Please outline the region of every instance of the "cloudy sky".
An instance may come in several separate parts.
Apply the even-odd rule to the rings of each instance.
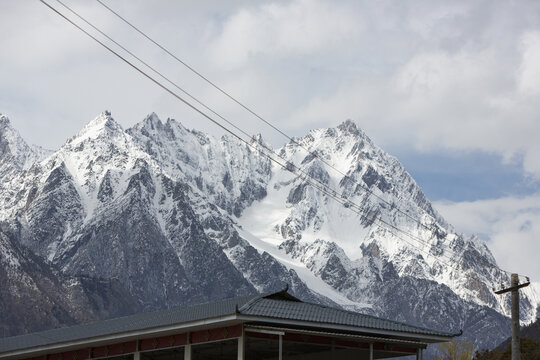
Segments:
[[[291,135],[303,135],[310,128],[334,126],[346,119],[353,119],[383,148],[399,158],[447,219],[465,234],[477,234],[487,241],[502,267],[540,279],[540,162],[540,1],[330,1],[317,0],[269,1],[179,1],[103,0],[185,61]],[[105,108],[126,128],[143,119],[145,115],[154,111],[162,118],[173,117],[188,127],[219,134],[219,130],[148,81],[72,27],[37,0],[0,0],[0,109],[29,142],[55,149]],[[260,133],[277,147],[284,139],[260,123],[129,28],[94,0],[61,0],[186,89],[250,133]],[[69,14],[56,0],[48,0],[52,5]]]

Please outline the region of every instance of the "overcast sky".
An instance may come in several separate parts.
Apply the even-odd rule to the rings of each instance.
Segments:
[[[303,135],[310,128],[335,126],[346,119],[354,119],[382,148],[399,158],[447,219],[465,234],[476,233],[486,240],[502,267],[540,279],[540,138],[540,1],[321,1],[179,1],[103,0],[184,60],[291,135]],[[126,128],[155,111],[162,119],[175,118],[188,127],[220,134],[218,130],[66,23],[37,0],[0,0],[0,113],[5,113],[28,142],[55,149],[106,108]],[[284,140],[142,38],[93,0],[62,0],[201,99],[251,133],[260,133],[278,147]],[[67,13],[57,1],[48,2]]]

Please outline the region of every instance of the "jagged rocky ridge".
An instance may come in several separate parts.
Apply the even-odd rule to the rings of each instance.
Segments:
[[[214,138],[194,130],[188,130],[175,120],[162,121],[154,114],[126,131],[106,111],[92,121],[53,154],[30,147],[18,137],[5,116],[1,119],[0,138],[0,218],[17,237],[18,244],[63,276],[91,278],[115,281],[128,291],[141,309],[148,310],[282,288],[286,282],[294,294],[307,300],[336,305],[411,323],[452,331],[464,330],[467,337],[484,347],[493,346],[506,336],[508,304],[492,294],[489,287],[507,276],[491,265],[496,262],[484,243],[474,238],[467,239],[457,233],[434,209],[414,181],[397,160],[381,150],[350,120],[335,128],[315,130],[277,150],[280,156],[322,182],[336,189],[337,193],[369,210],[370,216],[360,216],[305,184],[303,180],[276,166],[258,152],[230,137]],[[379,227],[373,214],[422,239],[420,243]],[[524,298],[522,304],[523,319],[529,320],[535,315],[529,298]],[[260,136],[252,139],[257,148],[269,148]],[[320,160],[333,164],[340,172],[329,169]],[[378,196],[371,195],[362,188],[367,187]],[[311,155],[301,147],[307,148],[318,156]]]

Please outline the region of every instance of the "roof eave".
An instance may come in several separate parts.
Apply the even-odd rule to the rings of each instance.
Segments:
[[[57,352],[68,351],[79,347],[83,345],[88,347],[105,345],[111,343],[128,341],[143,337],[161,336],[176,332],[180,330],[191,331],[207,327],[208,325],[225,324],[232,324],[240,322],[262,322],[270,324],[278,324],[282,326],[300,326],[314,328],[326,329],[334,331],[344,331],[362,334],[372,334],[375,336],[389,336],[414,341],[429,343],[445,342],[460,334],[437,335],[417,333],[352,326],[308,321],[286,319],[255,315],[247,315],[239,313],[233,313],[215,317],[171,325],[154,327],[143,329],[115,333],[93,337],[37,346],[24,349],[9,350],[0,354],[0,359],[6,360],[20,356],[31,357],[38,356],[50,352]]]
[[[209,325],[233,323],[237,323],[239,319],[236,313],[216,317],[172,325],[155,327],[124,332],[119,332],[100,336],[50,344],[37,346],[29,348],[13,350],[0,353],[0,359],[9,359],[23,356],[32,357],[51,352],[59,352],[68,351],[79,347],[84,344],[89,347],[105,345],[109,343],[124,342],[144,337],[161,336],[176,332],[179,330],[191,331],[206,327]]]
[[[263,322],[273,324],[278,324],[296,326],[314,327],[324,329],[345,331],[358,333],[371,334],[379,336],[389,336],[416,341],[421,341],[427,343],[447,342],[460,334],[450,334],[446,335],[442,334],[436,335],[431,334],[415,333],[391,330],[379,329],[327,323],[318,323],[309,321],[284,319],[268,317],[256,315],[244,315],[240,314],[237,319],[244,321]]]

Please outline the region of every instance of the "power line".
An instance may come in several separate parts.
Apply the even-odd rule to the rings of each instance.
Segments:
[[[246,105],[195,69],[148,35],[138,27],[114,10],[100,0],[95,0],[101,5],[112,13],[137,32],[195,74],[221,93],[268,126],[280,134],[288,140],[305,151],[310,155],[315,157],[324,164],[338,173],[343,176],[349,178],[354,182],[360,186],[371,195],[390,206],[428,230],[433,232],[432,228],[426,225],[418,219],[397,207],[393,204],[377,194],[368,187],[344,173],[333,165],[322,158],[315,152],[313,152],[290,136]],[[434,222],[438,222],[435,218],[424,210],[427,215],[432,218]]]
[[[321,184],[319,180],[313,178],[308,174],[293,164],[294,168],[291,168],[291,164],[285,164],[281,163],[267,154],[260,150],[252,144],[248,142],[240,136],[197,108],[146,73],[121,55],[95,37],[44,1],[40,0],[52,10],[76,27],[81,31],[129,65],[140,73],[185,104],[242,142],[264,155],[284,169],[300,177],[303,176],[302,180],[334,199],[345,206],[355,206],[359,211],[353,211],[362,216],[370,214],[369,212],[363,209],[358,205],[353,203],[349,200],[344,200],[334,195],[335,190],[328,188],[326,184]],[[426,244],[423,240],[398,228],[380,218],[376,218],[382,223],[398,231],[403,233],[416,240]],[[309,178],[316,181],[319,185],[307,179]],[[300,175],[297,171],[301,171]],[[247,133],[243,132],[244,134],[248,135]],[[70,11],[74,12],[71,8]],[[418,249],[423,251],[423,249]],[[83,18],[77,15],[78,17]]]
[[[324,164],[341,175],[352,180],[356,184],[357,184],[370,195],[375,197],[400,213],[404,215],[432,233],[434,233],[433,225],[437,223],[436,219],[424,210],[425,213],[432,219],[433,223],[431,227],[425,224],[418,219],[397,207],[394,202],[390,202],[377,194],[368,187],[343,172],[321,157],[315,152],[310,151],[307,147],[299,143],[292,137],[288,135],[283,131],[237,99],[229,93],[173,53],[148,35],[138,27],[114,10],[100,0],[95,0],[101,5],[137,32],[177,61],[209,84],[224,95],[247,111],[261,121],[283,136],[294,144],[301,148],[311,155],[315,157]],[[236,129],[245,133],[233,124],[185,92],[183,92],[220,118],[226,121]],[[510,275],[510,272],[490,263],[493,267]],[[456,252],[452,250],[447,247],[449,251]],[[466,250],[463,246],[460,250]]]
[[[60,0],[55,0],[76,16],[102,35],[128,53],[170,84],[174,86],[213,114],[225,121],[246,136],[252,136],[193,96],[146,62],[102,31]],[[321,186],[325,188],[324,193],[337,200],[343,205],[348,207],[353,206],[364,214],[357,213],[368,220],[372,221],[378,219],[372,215],[371,212],[363,209],[361,206],[347,199],[343,201],[334,195],[339,193],[334,189],[316,179],[315,179],[303,170],[292,163],[288,162],[286,158],[280,155],[273,150],[261,144],[257,144],[263,146],[266,151],[270,151],[273,155],[277,156],[283,160],[286,161],[285,168],[292,172],[291,167],[303,174],[301,175],[295,172],[295,175],[300,176],[308,176],[319,184],[319,191]],[[389,227],[404,233],[415,240],[420,242],[425,245],[429,246],[432,245],[422,239],[406,232],[379,218],[378,220],[384,223]],[[451,260],[453,259],[444,254]]]
[[[426,225],[418,219],[397,207],[392,203],[377,194],[368,187],[343,172],[300,143],[266,119],[237,99],[215,83],[156,41],[138,27],[114,10],[100,0],[95,0],[101,5],[112,13],[137,32],[159,48],[220,92],[248,112],[280,134],[294,144],[306,151],[310,155],[315,157],[324,164],[341,175],[350,179],[357,184],[369,194],[375,197],[397,211],[418,224],[422,227],[433,233],[434,231],[432,227]],[[229,121],[211,109],[182,89],[175,84],[172,84],[188,96],[239,131],[245,134],[245,132]],[[493,264],[489,263],[490,266],[505,273],[509,274],[511,273]],[[434,223],[437,223],[437,219],[425,212],[432,219]],[[154,70],[144,62],[144,64],[163,77],[162,75]],[[430,245],[419,239],[423,244]],[[103,35],[110,39],[109,37],[98,30]],[[460,249],[464,252],[466,249],[463,247]],[[129,52],[133,56],[142,62],[141,60]],[[447,247],[449,251],[455,252]],[[169,79],[165,79],[170,83]]]
[[[56,9],[49,4],[43,0],[38,0],[74,26],[99,44],[123,61],[135,70],[148,79],[160,87],[164,90],[172,95],[189,107],[203,116],[228,133],[243,142],[245,142],[244,140],[232,131],[193,105],[153,78],[138,67],[108,46],[81,27]]]
[[[105,33],[105,32],[98,28],[60,0],[55,0],[60,4],[84,22],[123,50],[137,60],[143,64],[163,79],[189,97],[207,110],[211,112],[215,115],[219,117],[233,127],[238,131],[242,132],[245,136],[252,136],[246,132],[227,119],[222,116],[218,113],[213,110],[197,98],[191,95],[191,94],[157,70],[147,62],[139,57],[115,40]]]
[[[43,0],[39,0],[44,4],[102,46],[160,87],[215,124],[242,142],[251,147],[277,164],[286,170],[302,178],[303,181],[334,199],[346,207],[355,206],[359,211],[352,210],[359,215],[367,219],[370,213],[359,206],[346,199],[341,199],[335,195],[336,191],[330,188],[326,185],[315,179],[292,163],[295,168],[291,169],[288,163],[286,164],[281,163],[253,145],[205,113],[200,110],[159,82],[92,35]],[[394,233],[391,229],[403,233],[413,239],[428,245],[430,245],[421,239],[385,221],[381,218],[374,217],[376,220],[391,228],[390,230],[379,224],[376,225],[417,249],[429,255],[433,255],[428,252],[418,247]],[[184,92],[187,93],[154,69],[150,68],[170,83],[177,87]],[[119,44],[115,42],[119,46],[144,64],[149,67],[148,65]],[[80,18],[86,22],[109,39],[113,40],[81,17],[75,13]],[[454,269],[459,270],[453,266],[437,258],[436,260]],[[219,116],[219,115],[201,102],[191,97],[206,108]],[[246,135],[249,135],[220,116],[224,120]],[[320,184],[318,185],[307,179],[310,178]],[[298,174],[294,169],[298,169],[303,175]],[[455,260],[443,253],[449,260]],[[499,270],[505,271],[491,264],[495,268]],[[266,146],[262,147],[267,151],[269,150]]]

